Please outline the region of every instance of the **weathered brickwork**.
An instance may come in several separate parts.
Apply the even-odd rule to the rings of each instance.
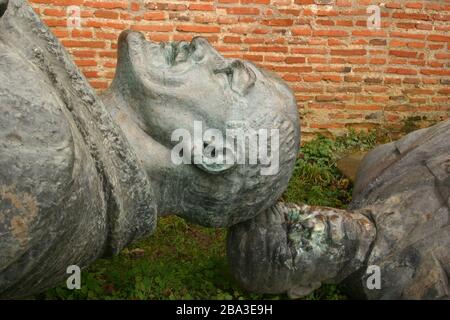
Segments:
[[[411,123],[425,125],[450,117],[450,0],[395,1],[367,0],[222,0],[158,1],[136,0],[131,1],[89,0],[31,0],[32,5],[68,49],[93,86],[99,90],[106,89],[114,75],[116,56],[116,42],[120,31],[129,28],[140,31],[153,41],[188,40],[197,35],[205,36],[226,56],[246,59],[276,72],[288,82],[295,91],[302,117],[303,131],[307,137],[318,132],[338,134],[350,127],[364,129],[378,127],[401,129]],[[68,6],[80,6],[81,28],[67,28]],[[381,25],[379,29],[368,28],[368,19],[373,13],[366,10],[371,5],[379,5],[381,14]]]

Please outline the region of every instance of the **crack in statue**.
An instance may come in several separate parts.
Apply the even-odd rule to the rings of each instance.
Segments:
[[[377,148],[365,159],[357,181],[351,211],[276,202],[286,187],[294,167],[300,139],[298,116],[294,95],[281,80],[247,62],[225,59],[202,38],[195,38],[189,43],[156,44],[145,40],[141,33],[126,31],[120,35],[116,76],[109,89],[99,98],[78,70],[64,49],[24,0],[0,1],[0,298],[27,296],[54,286],[67,276],[65,272],[69,265],[87,266],[98,258],[115,254],[133,241],[154,232],[157,216],[176,214],[194,223],[212,227],[231,227],[228,242],[228,253],[235,278],[248,290],[267,293],[287,293],[294,297],[304,296],[324,283],[344,283],[352,296],[372,299],[407,298],[445,298],[449,296],[448,276],[450,272],[450,232],[448,221],[450,198],[449,140],[450,121],[406,136],[400,141]],[[244,121],[253,129],[279,129],[279,172],[274,175],[260,175],[261,164],[210,166],[204,164],[176,165],[171,162],[172,132],[180,127],[192,132],[194,121],[201,121],[204,127],[226,131],[228,123]],[[381,290],[370,291],[364,284],[368,265],[379,265],[382,275]]]

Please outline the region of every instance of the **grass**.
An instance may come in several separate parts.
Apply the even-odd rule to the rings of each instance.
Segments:
[[[273,296],[252,294],[244,291],[234,281],[227,264],[225,243],[226,229],[210,229],[192,225],[177,217],[166,217],[159,220],[157,232],[147,238],[133,244],[111,259],[100,259],[82,273],[82,288],[78,290],[67,290],[64,284],[34,297],[40,299],[219,299],[223,300],[240,299],[287,299],[284,295]],[[295,171],[288,188],[282,198],[287,201],[330,206],[343,208],[351,199],[351,183],[341,175],[336,167],[336,161],[339,156],[350,151],[371,149],[377,141],[377,135],[373,133],[356,133],[352,131],[344,136],[333,140],[323,137],[319,137],[305,144],[297,161]],[[326,285],[305,299],[346,299],[336,286]]]
[[[302,146],[302,151],[296,163],[295,171],[287,189],[283,196],[283,200],[290,202],[300,202],[312,205],[329,206],[337,208],[344,208],[351,200],[352,187],[349,180],[341,175],[336,166],[337,160],[346,154],[361,151],[366,151],[371,149],[383,138],[376,132],[361,132],[357,133],[353,130],[333,140],[324,136],[320,136]]]

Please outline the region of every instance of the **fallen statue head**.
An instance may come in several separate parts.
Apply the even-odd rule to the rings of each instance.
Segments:
[[[225,227],[247,220],[274,204],[286,187],[294,166],[299,144],[299,128],[297,108],[294,96],[288,87],[274,75],[265,72],[248,62],[223,58],[204,38],[196,37],[191,42],[157,43],[146,41],[141,33],[124,30],[119,39],[119,50],[116,76],[110,88],[103,96],[103,100],[141,160],[151,181],[159,181],[154,185],[159,215],[175,213],[197,224],[214,227]],[[269,163],[250,162],[255,143],[250,138],[242,145],[246,152],[242,163],[233,160],[238,152],[236,138],[229,146],[225,142],[231,129],[245,133],[251,130],[258,133],[256,146],[266,143],[271,155]],[[196,124],[201,128],[200,146],[212,149],[213,154],[231,153],[231,162],[211,165],[205,160],[194,161],[193,140],[196,135]],[[192,139],[181,152],[188,165],[174,164],[172,152],[179,143],[178,137],[174,140],[174,133],[185,130]],[[219,136],[207,138],[207,130],[215,130]],[[271,139],[270,132],[278,131],[277,139]],[[267,136],[258,135],[260,130],[267,132]],[[274,169],[264,174],[265,169]],[[217,143],[218,137],[224,143]]]
[[[156,44],[145,40],[141,33],[126,31],[119,38],[117,73],[111,87],[100,98],[89,85],[59,42],[24,0],[0,1],[0,104],[2,108],[0,121],[0,297],[10,297],[28,295],[55,285],[65,277],[68,265],[85,267],[97,258],[117,253],[133,241],[153,232],[158,215],[177,214],[195,223],[215,227],[227,227],[254,217],[274,204],[286,187],[294,166],[300,139],[296,101],[290,89],[278,78],[245,61],[223,58],[204,38],[195,38],[190,42]],[[219,135],[227,136],[228,129],[248,134],[240,144],[238,134],[226,143],[219,143]],[[220,163],[209,159],[226,154],[236,161]],[[180,164],[174,161],[174,152],[184,160],[194,161]],[[254,157],[256,153],[269,155],[262,160]],[[194,143],[188,144],[188,135],[192,137]],[[198,138],[198,126],[204,134]]]

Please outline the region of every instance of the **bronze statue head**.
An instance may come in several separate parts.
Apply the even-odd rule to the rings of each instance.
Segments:
[[[160,214],[175,213],[199,224],[218,227],[229,226],[253,217],[274,203],[285,189],[293,169],[299,145],[299,129],[297,109],[294,96],[287,86],[274,75],[265,72],[248,62],[225,58],[212,47],[205,38],[196,37],[190,42],[156,43],[147,41],[140,32],[124,31],[119,38],[118,61],[116,76],[105,97],[105,105],[112,107],[111,112],[146,165],[150,180],[158,181]],[[202,161],[175,165],[171,159],[172,150],[181,142],[174,138],[174,132],[181,129],[195,137],[195,123],[200,125],[204,131],[214,129],[225,137],[229,129],[258,132],[257,146],[247,138],[245,144],[245,157],[248,161],[210,165]],[[267,147],[274,163],[251,162],[249,152],[253,149],[257,149],[265,138],[268,142]],[[236,148],[214,147],[214,142],[203,137],[201,143],[212,150],[213,154],[228,152],[235,156]],[[276,130],[279,134],[279,139],[270,139],[270,132]],[[277,167],[269,174],[264,174],[264,168]],[[259,135],[259,129],[269,133],[267,137]]]

